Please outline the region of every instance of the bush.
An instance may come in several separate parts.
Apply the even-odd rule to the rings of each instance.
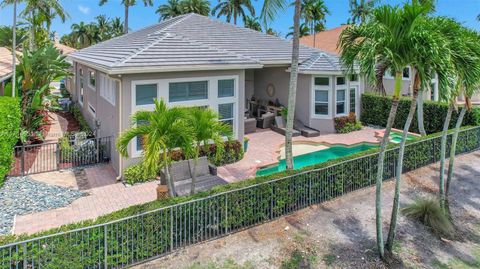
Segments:
[[[74,117],[77,121],[79,125],[81,131],[86,133],[88,137],[92,137],[93,136],[93,132],[88,123],[81,112],[81,111],[77,106],[73,105],[70,106],[70,111],[73,115]]]
[[[19,140],[19,136],[21,121],[21,113],[19,101],[17,98],[7,97],[0,97],[0,133],[0,186],[3,185],[4,178],[8,173],[10,171],[13,160],[13,155],[14,147]]]
[[[143,167],[143,163],[140,163],[132,165],[125,169],[124,174],[124,178],[125,182],[132,185],[136,183],[140,183],[155,180],[156,177],[155,173],[154,175],[146,175],[144,171],[145,171],[145,168]]]
[[[449,218],[445,215],[440,207],[438,199],[423,198],[417,200],[413,203],[403,208],[402,212],[405,216],[415,220],[418,220],[426,226],[432,229],[435,234],[442,236],[448,236],[452,235],[453,231],[453,226]]]
[[[382,96],[372,93],[366,93],[362,95],[362,104],[361,121],[363,124],[367,124],[379,126],[386,126],[387,121],[392,101],[391,97]],[[427,134],[435,133],[442,131],[445,117],[448,109],[448,105],[443,103],[431,101],[424,101],[424,124]],[[393,127],[402,130],[404,126],[409,110],[411,98],[401,98],[399,104],[395,121]],[[463,126],[476,126],[480,125],[480,108],[473,108],[471,111],[467,112],[463,121]],[[419,133],[416,112],[409,131]],[[450,124],[450,128],[454,128],[459,112],[453,112]]]
[[[200,157],[207,156],[209,162],[217,166],[222,166],[228,164],[234,163],[242,159],[244,153],[242,144],[236,140],[226,141],[224,145],[224,152],[220,157],[216,157],[217,146],[214,144],[210,144],[205,146],[201,146]],[[181,150],[176,150],[171,153],[172,160],[176,161],[185,160],[185,156]]]
[[[349,113],[349,115],[347,116],[338,117],[334,118],[334,122],[335,130],[339,133],[349,133],[353,131],[361,130],[363,128],[362,127],[361,123],[357,121],[355,113]]]

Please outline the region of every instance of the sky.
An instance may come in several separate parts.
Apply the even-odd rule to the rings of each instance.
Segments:
[[[108,17],[121,17],[123,21],[124,10],[120,0],[110,0],[103,6],[98,5],[99,0],[60,0],[63,6],[71,17],[64,23],[57,19],[53,22],[52,29],[57,33],[59,37],[70,32],[70,26],[81,21],[88,22],[94,21],[97,15],[105,14]],[[437,0],[437,15],[453,17],[458,21],[469,27],[480,31],[480,22],[475,19],[480,13],[480,0]],[[129,28],[133,30],[137,30],[158,22],[158,16],[155,11],[159,5],[163,4],[168,0],[153,0],[154,4],[152,7],[143,7],[142,0],[138,0],[138,5],[130,8]],[[349,17],[349,0],[324,0],[331,13],[326,18],[327,29],[333,28],[346,22]],[[293,24],[293,6],[277,16],[278,18],[270,26],[284,37],[289,31],[289,27]],[[13,13],[13,9],[11,6],[0,9],[0,25],[12,25]],[[386,4],[397,5],[402,3],[406,0],[380,0],[380,4]],[[263,0],[252,0],[255,8],[259,13],[263,4]],[[210,0],[213,7],[219,0]],[[17,8],[20,12],[23,8],[23,3]]]

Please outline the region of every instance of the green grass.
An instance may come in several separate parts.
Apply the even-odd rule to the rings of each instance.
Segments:
[[[324,255],[322,259],[324,263],[328,266],[332,266],[335,262],[337,258],[336,257],[334,254],[328,254]]]

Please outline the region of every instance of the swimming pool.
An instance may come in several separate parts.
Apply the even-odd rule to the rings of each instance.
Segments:
[[[401,142],[402,138],[402,132],[398,131],[392,131],[390,134],[390,142],[398,144]],[[418,137],[414,135],[409,133],[407,136],[407,142],[415,139]]]
[[[333,145],[329,148],[305,154],[299,155],[294,157],[294,169],[300,169],[304,167],[313,165],[325,162],[334,159],[347,156],[363,151],[378,147],[378,146],[373,144],[367,143],[361,143],[353,146]],[[285,161],[283,158],[279,163],[264,167],[260,168],[256,173],[257,176],[263,176],[272,174],[278,172],[284,171],[286,167]]]

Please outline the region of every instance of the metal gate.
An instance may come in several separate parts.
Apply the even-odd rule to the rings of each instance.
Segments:
[[[101,138],[95,138],[78,141],[73,140],[60,142],[52,142],[33,145],[27,145],[17,146],[14,148],[15,160],[9,175],[14,176],[21,176],[31,174],[47,172],[100,163],[105,163],[110,161],[111,153],[111,137],[103,137]]]

